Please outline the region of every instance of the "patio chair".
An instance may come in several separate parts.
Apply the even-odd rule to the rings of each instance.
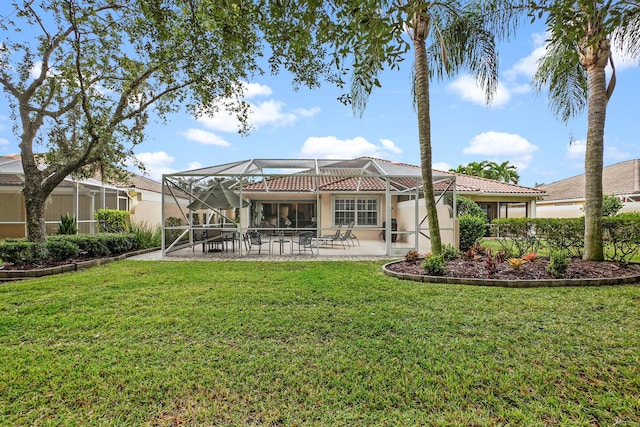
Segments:
[[[355,246],[355,242],[357,242],[359,246],[361,244],[360,243],[358,239],[353,232],[353,228],[355,224],[353,220],[352,222],[350,222],[344,234],[340,235],[340,240],[347,243],[347,244],[351,246],[351,245]]]
[[[299,254],[303,253],[303,250],[306,254],[307,247],[310,251],[313,256],[313,250],[312,245],[314,237],[313,236],[314,234],[311,230],[306,232],[301,232],[298,237],[298,241],[294,240],[293,243],[298,245],[299,250]]]
[[[270,240],[269,236],[265,235],[264,234],[254,230],[249,230],[245,235],[245,241],[248,245],[248,249],[247,254],[249,254],[251,250],[254,246],[258,246],[258,254],[261,254],[261,249],[262,245],[266,245],[268,249],[269,253],[271,253],[271,249]]]
[[[340,242],[345,249],[344,241],[342,237],[341,231],[342,223],[337,226],[336,232],[332,235],[321,236],[315,239],[317,245],[321,245],[325,246],[331,244],[331,247],[333,247],[335,242]]]

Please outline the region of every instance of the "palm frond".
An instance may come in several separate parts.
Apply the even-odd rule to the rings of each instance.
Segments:
[[[546,54],[538,61],[538,68],[533,78],[533,86],[538,92],[548,87],[549,93],[549,101],[550,107],[554,114],[566,122],[571,118],[576,116],[586,107],[588,94],[588,84],[585,72],[580,63],[577,51],[571,46],[558,41],[548,44]]]
[[[625,55],[633,61],[640,62],[640,4],[636,1],[626,3],[631,3],[634,5],[620,13],[620,25],[615,27],[611,35],[611,39],[612,43],[618,46],[621,52],[625,52]]]
[[[432,20],[432,43],[428,49],[428,55],[432,76],[441,79],[466,69],[475,76],[480,87],[485,91],[488,103],[497,89],[498,79],[498,59],[495,47],[495,36],[485,28],[483,16],[475,9],[466,9],[457,14],[442,16]]]

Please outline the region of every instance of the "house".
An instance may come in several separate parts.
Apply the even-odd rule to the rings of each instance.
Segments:
[[[585,191],[585,175],[581,174],[545,185],[540,186],[539,189],[544,191],[547,195],[544,200],[538,202],[537,217],[554,217],[563,218],[580,217],[584,215]],[[623,203],[621,212],[640,211],[640,159],[635,159],[614,164],[603,168],[603,194],[618,196]]]
[[[104,208],[130,211],[130,222],[145,222],[151,226],[160,226],[162,207],[161,184],[136,174],[132,174],[129,183],[104,183],[96,179],[76,179],[68,176],[52,193],[47,200],[45,214],[46,232],[50,235],[55,233],[62,215],[70,214],[76,217],[79,233],[96,233],[95,210]],[[24,198],[22,192],[24,176],[20,155],[0,156],[0,238],[15,238],[26,237]],[[183,197],[181,203],[187,203]]]
[[[195,200],[202,200],[206,186],[198,183],[214,180],[223,181],[247,203],[247,207],[230,209],[211,209],[212,214],[207,217],[236,222],[241,232],[254,228],[263,232],[312,230],[319,235],[330,235],[338,228],[352,223],[359,239],[385,241],[387,245],[386,255],[404,254],[409,248],[428,253],[430,247],[421,182],[421,167],[369,157],[348,160],[306,159],[253,159],[171,174],[163,175],[163,184],[168,187],[170,193],[174,189],[190,194]],[[457,223],[455,219],[455,194],[462,194],[478,202],[491,218],[513,216],[535,216],[537,200],[545,194],[541,190],[448,172],[434,170],[434,187],[437,194],[439,220],[443,242],[457,245]],[[174,228],[186,235],[195,224],[194,220],[184,226]],[[164,210],[172,206],[171,199],[166,199]],[[171,252],[173,242],[168,242],[165,253]],[[188,219],[194,212],[183,212],[183,217]],[[200,222],[208,225],[212,222],[208,219]]]

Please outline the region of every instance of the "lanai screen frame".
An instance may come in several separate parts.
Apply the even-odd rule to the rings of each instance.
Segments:
[[[423,231],[429,228],[421,226],[426,223],[426,218],[420,218],[419,213],[420,202],[423,198],[421,169],[414,166],[371,158],[341,159],[279,159],[257,158],[162,175],[162,254],[166,255],[172,251],[199,244],[193,240],[194,225],[188,208],[183,209],[179,200],[188,197],[189,203],[197,199],[195,185],[208,179],[228,179],[251,183],[266,182],[270,179],[292,175],[311,178],[314,185],[312,189],[298,192],[302,194],[315,194],[318,213],[320,215],[319,201],[322,193],[339,193],[339,191],[328,191],[319,189],[319,177],[348,178],[378,178],[385,181],[385,218],[391,218],[391,195],[411,196],[415,203],[415,230],[407,230],[405,234],[415,234],[415,249],[418,250],[418,233],[428,237]],[[180,236],[189,235],[188,243],[178,244],[179,237],[167,247],[166,242],[166,197],[172,198],[174,203],[179,209],[187,225],[168,228],[183,230]],[[437,192],[439,202],[446,193],[452,194],[453,217],[456,218],[456,174],[433,174],[434,185],[444,185],[444,190]],[[391,245],[391,227],[385,227],[386,255],[394,255]],[[240,208],[237,229],[241,237],[250,227],[242,227],[244,211]],[[399,189],[397,180],[414,180],[415,185]],[[341,169],[359,171],[351,173],[322,173],[327,169]],[[238,186],[239,199],[244,200],[242,186]],[[362,190],[358,189],[344,192],[351,194],[360,194]],[[268,185],[264,184],[267,188],[264,194],[269,194]],[[239,249],[241,257],[243,248],[241,244]],[[246,191],[253,194],[257,191]]]

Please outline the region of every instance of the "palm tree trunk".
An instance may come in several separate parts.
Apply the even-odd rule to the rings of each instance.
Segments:
[[[605,67],[593,66],[587,69],[589,89],[588,108],[588,129],[585,158],[585,193],[586,197],[585,210],[585,238],[583,259],[588,260],[599,261],[604,259],[603,248],[602,207],[603,188],[602,184],[604,133],[607,103]]]
[[[419,144],[420,148],[423,188],[431,245],[431,253],[438,256],[443,251],[433,185],[431,141],[429,99],[429,76],[425,41],[429,25],[427,18],[420,16],[416,19],[414,31],[415,71],[415,89],[418,117]]]

